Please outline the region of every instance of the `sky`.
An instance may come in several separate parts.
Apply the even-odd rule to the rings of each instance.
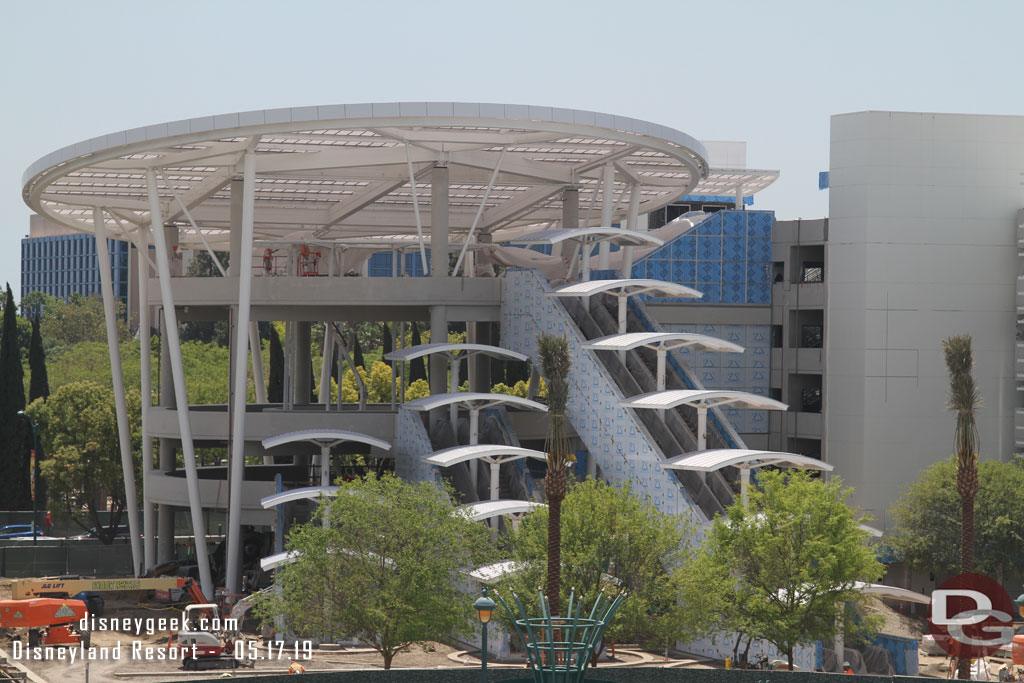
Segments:
[[[27,234],[30,211],[21,198],[22,175],[30,164],[51,151],[98,135],[161,122],[254,109],[357,102],[418,101],[474,101],[555,106],[629,116],[673,127],[702,140],[746,140],[748,168],[779,169],[781,178],[754,199],[756,208],[775,210],[779,219],[826,217],[829,193],[818,190],[817,173],[828,168],[830,116],[864,109],[1024,115],[1020,26],[1024,24],[1024,1],[814,0],[619,1],[509,0],[349,2],[318,0],[183,0],[163,1],[0,0],[0,127],[6,134],[0,154],[0,280],[20,288],[20,239]]]

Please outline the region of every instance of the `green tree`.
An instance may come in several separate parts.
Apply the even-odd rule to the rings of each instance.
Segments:
[[[787,658],[792,669],[794,648],[799,644],[834,637],[845,603],[862,603],[866,598],[854,585],[856,581],[874,582],[884,571],[867,544],[867,533],[857,526],[862,521],[846,503],[849,493],[836,479],[826,483],[802,471],[789,470],[784,472],[762,471],[759,476],[759,487],[751,487],[747,506],[738,500],[714,521],[703,549],[691,562],[687,573],[716,579],[706,589],[712,599],[719,597],[726,599],[729,592],[743,592],[745,617],[740,624],[725,624],[729,629],[745,631],[748,636],[772,642]],[[862,622],[864,629],[874,628],[874,621],[868,618]]]
[[[27,446],[28,431],[25,419],[17,413],[25,408],[24,375],[18,341],[17,321],[18,317],[11,288],[8,283],[3,311],[2,335],[0,339],[0,493],[5,508],[13,510],[24,509],[29,498]]]
[[[442,639],[451,635],[470,632],[475,619],[470,600],[458,590],[459,573],[490,559],[486,528],[456,513],[448,492],[426,482],[411,484],[389,475],[377,479],[371,475],[361,480],[340,483],[340,494],[322,503],[315,519],[328,514],[328,525],[302,525],[289,534],[287,549],[298,554],[296,561],[277,570],[276,584],[281,587],[281,596],[271,596],[256,608],[266,622],[281,614],[297,633],[356,636],[380,653],[388,670],[396,654],[408,643]]]
[[[41,463],[41,473],[46,482],[52,509],[59,515],[71,517],[84,528],[96,528],[103,544],[111,544],[125,508],[125,499],[113,389],[90,382],[77,382],[59,387],[45,402],[39,398],[26,410],[39,425],[40,438],[44,451],[53,455]],[[126,391],[126,396],[133,453],[137,454],[141,447],[141,398],[135,388]],[[98,513],[107,509],[109,497],[109,526],[102,526]],[[83,509],[88,526],[77,516]],[[138,480],[140,465],[136,457],[135,475]]]
[[[35,315],[32,321],[32,333],[28,358],[31,374],[29,394],[29,402],[33,401],[39,398],[47,398],[50,392],[46,364],[45,354],[40,333],[39,315]]]
[[[628,482],[621,487],[614,487],[597,480],[591,479],[572,485],[562,504],[561,530],[562,586],[574,587],[576,594],[589,603],[607,586],[601,575],[611,575],[629,595],[605,633],[610,640],[654,646],[664,646],[693,632],[677,599],[683,578],[682,561],[688,557],[693,530],[683,518],[662,513],[648,500],[636,494]],[[509,583],[535,614],[539,612],[536,587],[543,584],[546,573],[548,513],[547,508],[537,508],[525,517],[511,537],[513,556],[519,568]],[[561,597],[567,600],[567,588]]]
[[[107,343],[107,339],[103,303],[99,296],[85,297],[76,293],[66,301],[51,299],[44,305],[41,322],[41,332],[44,342],[50,347],[67,347],[83,341],[89,341]],[[118,343],[126,341],[130,336],[124,320],[124,304],[118,301],[116,313]]]
[[[935,573],[955,572],[959,569],[962,518],[961,503],[957,490],[957,464],[955,456],[926,468],[901,496],[892,509],[895,524],[885,541],[911,567]],[[989,460],[978,465],[979,488],[975,502],[976,508],[977,549],[975,567],[977,571],[1005,580],[1024,575],[1019,549],[1024,546],[1024,509],[1020,497],[1024,487],[1024,463],[1018,461],[1007,463]]]
[[[566,430],[566,411],[569,392],[567,378],[572,363],[567,338],[543,333],[538,339],[538,351],[541,362],[542,374],[547,378],[548,390],[549,424],[546,442],[547,466],[544,482],[549,508],[547,542],[547,570],[545,592],[553,614],[560,614],[561,534],[561,506],[567,490],[567,468],[575,459]]]
[[[271,325],[268,329],[269,343],[269,365],[267,399],[269,403],[283,403],[284,381],[284,351],[279,336],[275,327]]]

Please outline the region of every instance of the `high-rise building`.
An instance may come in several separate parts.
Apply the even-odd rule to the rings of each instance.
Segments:
[[[60,225],[36,214],[31,216],[29,236],[22,239],[21,266],[21,299],[31,292],[40,291],[62,300],[75,294],[90,296],[100,294],[100,277],[95,238]],[[130,266],[135,259],[129,244],[121,240],[108,239],[107,244],[111,267],[111,273],[114,296],[124,304],[127,312],[130,307]]]

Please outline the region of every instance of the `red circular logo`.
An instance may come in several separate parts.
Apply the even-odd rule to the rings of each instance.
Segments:
[[[1009,595],[998,582],[986,576],[973,573],[964,573],[950,578],[932,593],[929,611],[929,628],[937,643],[951,656],[974,659],[990,655],[1013,640],[1013,603]]]

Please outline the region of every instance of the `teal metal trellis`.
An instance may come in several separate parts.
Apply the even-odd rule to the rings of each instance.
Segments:
[[[528,618],[519,597],[512,591],[512,598],[521,618],[516,617],[499,593],[494,595],[507,613],[526,649],[529,665],[532,670],[534,683],[582,683],[595,646],[600,640],[609,622],[625,597],[625,592],[610,598],[603,593],[599,594],[588,617],[581,617],[582,601],[577,601],[574,589],[570,595],[566,617],[552,616],[549,604],[542,591],[539,591],[542,617]]]

